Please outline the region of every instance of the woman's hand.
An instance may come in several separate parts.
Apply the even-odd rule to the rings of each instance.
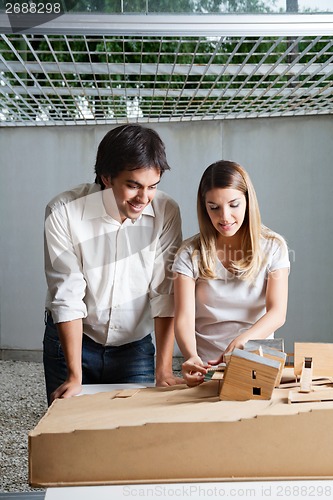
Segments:
[[[182,372],[184,379],[186,383],[189,387],[194,387],[201,384],[204,380],[205,374],[207,373],[207,369],[211,365],[204,364],[199,356],[193,356],[188,359],[183,363],[182,368]]]
[[[242,349],[244,349],[244,347],[248,340],[248,333],[246,332],[238,336],[231,342],[229,344],[225,350],[220,356],[218,359],[214,360],[210,360],[207,362],[211,365],[217,365],[221,363],[225,363],[227,361],[226,358],[235,348]]]
[[[238,336],[229,344],[224,352],[224,355],[231,353],[235,348],[242,349],[244,349],[246,342],[247,344],[248,338],[248,334],[244,334],[244,333]]]

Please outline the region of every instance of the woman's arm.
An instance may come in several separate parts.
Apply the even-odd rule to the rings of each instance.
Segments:
[[[175,316],[175,336],[179,347],[184,357],[185,361],[182,367],[183,376],[188,386],[195,386],[203,382],[204,376],[207,372],[202,361],[197,353],[195,333],[195,280],[192,278],[179,273],[174,273],[174,280]]]
[[[258,339],[265,339],[284,324],[286,318],[288,295],[288,284],[289,268],[284,268],[270,272],[268,275],[266,294],[266,313],[249,329],[235,338],[228,346],[225,351],[224,354],[231,352],[235,348],[244,348],[244,346],[249,340]],[[223,356],[217,360],[210,361],[211,364],[217,364],[223,361],[222,360]]]

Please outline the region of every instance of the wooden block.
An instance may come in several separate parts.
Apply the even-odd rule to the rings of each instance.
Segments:
[[[302,372],[301,374],[300,383],[300,387],[299,392],[309,393],[312,389],[312,381],[313,365],[312,358],[310,358],[306,357],[303,362]]]
[[[330,384],[333,383],[333,378],[332,377],[328,378],[319,378],[317,379],[313,378],[312,381],[312,390],[314,390],[316,386],[317,387]],[[283,381],[283,379],[279,387],[279,388],[283,389],[294,388],[298,388],[298,393],[299,391],[300,384],[296,380],[290,381]]]
[[[232,354],[232,352],[228,352],[227,354],[224,354],[224,358],[226,365],[229,363],[230,358]]]
[[[209,381],[207,380],[213,379],[218,380],[223,378],[224,372],[226,365],[226,363],[220,363],[222,364],[211,366],[211,367],[207,369],[207,372],[205,376],[204,381]]]
[[[333,343],[308,343],[296,342],[294,345],[294,371],[296,376],[300,376],[302,371],[303,363],[305,357],[311,357],[313,362],[313,376],[322,376],[329,377],[333,376]]]
[[[226,367],[226,363],[221,363],[218,365],[214,365],[209,367],[207,370],[209,372],[224,371]]]
[[[288,398],[288,403],[314,402],[329,401],[333,401],[333,388],[326,388],[328,389],[313,390],[308,393],[303,393],[295,390],[293,391],[289,391]]]
[[[258,355],[244,350],[234,349],[226,368],[221,388],[220,395],[220,400],[232,400],[243,401],[251,399],[270,399],[273,391],[280,367],[280,363],[278,361],[259,356]]]
[[[140,388],[136,388],[138,389],[123,389],[116,393],[115,398],[128,398],[133,396],[136,394],[140,391]]]

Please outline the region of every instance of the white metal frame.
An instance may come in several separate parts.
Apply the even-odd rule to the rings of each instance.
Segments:
[[[46,24],[33,28],[26,34],[0,34],[6,48],[0,55],[0,126],[117,123],[130,120],[151,121],[177,121],[322,114],[332,114],[333,107],[333,15],[192,15],[79,15],[66,14]],[[42,39],[52,60],[43,62],[43,51],[35,48],[35,36]],[[192,42],[193,54],[188,53],[185,64],[180,56],[186,51],[187,43]],[[112,43],[116,40],[124,49],[121,53],[112,51]],[[76,40],[81,40],[81,53],[75,50]],[[63,48],[60,52],[56,45],[60,40]],[[135,46],[135,50],[125,49],[128,44]],[[94,52],[97,40],[99,44],[98,53]],[[156,48],[154,53],[151,48],[152,42]]]
[[[102,35],[149,36],[264,36],[272,35],[279,36],[291,36],[300,35],[305,36],[328,35],[333,34],[333,14],[238,14],[191,15],[151,14],[146,15],[128,14],[102,14],[79,13],[75,14],[64,14],[44,24],[29,28],[28,32],[34,34],[69,34]],[[13,33],[7,14],[0,14],[0,24],[2,33],[6,34]],[[24,16],[22,22],[24,26]]]

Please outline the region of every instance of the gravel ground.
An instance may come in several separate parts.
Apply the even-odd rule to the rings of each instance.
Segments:
[[[42,363],[19,361],[0,361],[0,492],[40,491],[29,487],[28,480],[28,432],[34,428],[47,409],[47,406]]]

